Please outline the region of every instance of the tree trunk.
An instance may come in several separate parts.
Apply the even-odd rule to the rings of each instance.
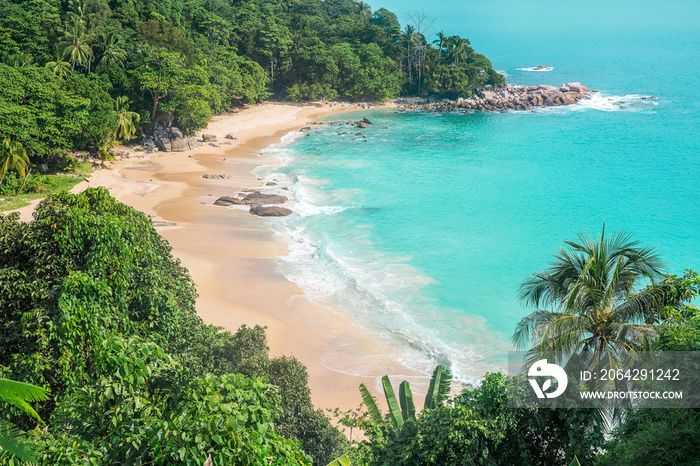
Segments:
[[[159,94],[160,86],[159,84],[154,93],[154,102],[152,111],[151,116],[151,124],[154,124],[157,108],[159,101]]]
[[[23,189],[25,185],[29,175],[31,172],[32,168],[30,167],[25,177],[21,187],[20,188],[17,193],[17,195],[19,195]]]

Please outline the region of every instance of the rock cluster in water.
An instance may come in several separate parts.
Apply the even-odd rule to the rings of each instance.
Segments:
[[[478,95],[467,99],[462,98],[438,102],[422,102],[410,104],[400,105],[398,110],[408,110],[419,109],[431,111],[443,111],[465,109],[488,111],[528,110],[534,107],[542,107],[561,106],[575,104],[591,93],[589,89],[577,82],[563,84],[559,87],[544,85],[521,87],[516,87],[509,85],[497,91],[485,90]]]

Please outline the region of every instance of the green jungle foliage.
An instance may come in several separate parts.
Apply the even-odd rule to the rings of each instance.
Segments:
[[[59,150],[86,150],[104,155],[112,139],[127,140],[157,122],[174,124],[188,134],[204,127],[211,115],[268,98],[300,100],[321,99],[384,100],[403,95],[468,96],[487,85],[496,87],[505,84],[505,78],[494,71],[489,60],[471,48],[468,40],[439,33],[439,40],[429,44],[424,33],[426,18],[418,16],[403,31],[395,14],[383,8],[373,11],[366,3],[349,0],[0,0],[0,119],[0,136],[23,144],[33,162],[44,161]]]
[[[518,409],[509,409],[507,391],[517,388],[511,379],[500,373],[486,374],[479,388],[466,390],[446,404],[426,401],[424,410],[417,416],[403,410],[404,399],[410,399],[409,406],[413,403],[411,398],[400,393],[401,410],[396,406],[387,413],[385,422],[374,415],[361,426],[368,440],[362,442],[350,453],[351,465],[415,465],[419,464],[454,465],[567,465],[576,456],[586,465],[593,459],[598,448],[603,445],[602,420],[600,413],[592,409],[540,409],[533,407]],[[385,390],[387,398],[397,400],[386,379]],[[373,400],[364,397],[371,414]],[[397,422],[403,411],[404,415],[401,422]]]
[[[269,358],[263,327],[242,327],[235,335],[204,324],[195,311],[196,290],[189,274],[171,254],[169,244],[160,237],[144,214],[116,201],[103,189],[89,189],[78,195],[64,193],[48,197],[37,207],[32,223],[19,222],[16,215],[0,216],[0,377],[35,384],[50,390],[50,398],[32,405],[49,426],[48,432],[32,435],[42,464],[203,464],[210,454],[215,464],[326,464],[345,449],[347,441],[311,403],[305,367],[292,357]],[[3,407],[0,418],[25,430],[33,429],[38,423],[17,409]]]

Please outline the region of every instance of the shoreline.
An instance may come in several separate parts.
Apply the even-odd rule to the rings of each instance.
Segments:
[[[104,186],[117,199],[149,215],[156,224],[156,230],[172,245],[172,252],[190,272],[198,290],[197,311],[204,321],[234,332],[242,325],[265,325],[270,356],[294,356],[307,367],[312,401],[317,408],[330,409],[338,407],[344,410],[355,408],[363,403],[358,388],[364,382],[371,390],[377,379],[346,374],[327,368],[322,357],[348,342],[359,347],[383,345],[366,332],[354,326],[348,318],[324,306],[312,303],[303,296],[303,291],[276,270],[275,259],[288,255],[287,245],[277,240],[265,220],[244,210],[213,206],[212,202],[221,196],[230,196],[243,189],[269,189],[251,172],[259,166],[273,164],[273,160],[257,157],[261,150],[281,141],[284,136],[308,124],[318,117],[362,109],[364,107],[262,103],[231,114],[215,116],[201,133],[216,134],[220,143],[227,132],[235,132],[239,139],[218,147],[205,146],[181,152],[156,152],[143,157],[111,162],[110,168],[95,171],[88,181],[79,183],[70,192],[79,192],[89,187]],[[38,200],[18,210],[23,221],[31,220],[31,214]],[[202,174],[223,174],[227,179],[203,179]]]

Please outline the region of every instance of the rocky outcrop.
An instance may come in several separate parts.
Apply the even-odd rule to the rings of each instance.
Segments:
[[[311,127],[309,126],[304,126],[299,129],[300,132],[307,132],[311,130]]]
[[[371,120],[366,117],[356,121],[348,121],[347,124],[353,126],[361,128],[366,128],[374,123]]]
[[[213,204],[219,206],[228,206],[241,203],[239,201],[241,200],[231,197],[227,196],[223,196],[215,200]]]
[[[197,147],[201,146],[201,142],[192,137],[184,137],[181,131],[175,127],[156,126],[151,136],[143,135],[143,149],[148,152],[152,152],[156,150],[167,152],[179,152],[196,149]]]
[[[276,194],[266,194],[259,191],[255,191],[251,193],[241,193],[242,198],[236,198],[227,196],[223,196],[217,199],[214,203],[214,205],[222,206],[239,205],[259,205],[282,204],[288,200],[288,197]]]
[[[289,199],[285,196],[274,194],[264,194],[259,191],[255,191],[255,192],[248,194],[242,199],[242,203],[249,204],[281,204],[287,201]]]
[[[528,110],[534,107],[547,106],[559,106],[575,104],[591,93],[589,89],[577,82],[572,82],[558,87],[543,85],[524,87],[517,87],[509,85],[499,90],[484,90],[477,96],[466,99],[460,98],[454,101],[446,101],[426,103],[417,103],[399,106],[399,110],[408,110],[419,109],[431,111],[443,111],[464,109],[469,110],[494,111]]]
[[[291,210],[283,207],[275,206],[267,207],[260,205],[252,205],[249,212],[252,214],[260,216],[272,216],[277,217],[290,215],[292,212]]]

